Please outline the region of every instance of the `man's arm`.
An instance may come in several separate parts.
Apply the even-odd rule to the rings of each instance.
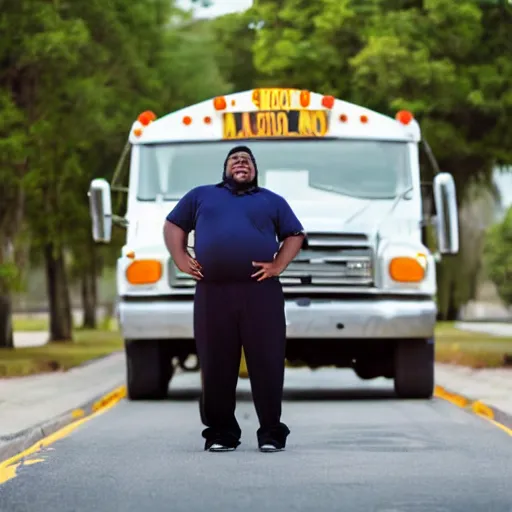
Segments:
[[[298,234],[289,236],[285,239],[280,248],[274,261],[275,264],[280,273],[282,273],[299,252],[302,246],[305,236],[302,232]]]
[[[196,198],[193,190],[184,196],[167,216],[164,225],[163,233],[165,244],[178,268],[183,272],[189,274],[198,279],[202,278],[201,269],[200,265],[195,259],[191,257],[187,250],[187,244],[188,234],[193,229],[195,224]]]
[[[281,196],[279,199],[276,221],[276,232],[278,239],[283,242],[275,258],[271,263],[265,262],[252,262],[255,267],[263,267],[258,271],[251,277],[258,277],[258,281],[271,277],[277,276],[283,272],[301,249],[305,237],[304,228],[287,202]]]

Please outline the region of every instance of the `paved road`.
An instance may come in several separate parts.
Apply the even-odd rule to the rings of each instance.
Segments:
[[[241,381],[238,413],[244,433],[243,443],[235,453],[203,453],[197,401],[199,383],[197,374],[179,375],[172,384],[169,400],[159,403],[121,403],[113,409],[82,425],[69,436],[54,443],[50,451],[31,457],[37,461],[18,469],[18,476],[0,486],[0,512],[182,512],[210,511],[217,512],[305,511],[310,512],[512,512],[512,437],[483,419],[467,413],[442,400],[408,402],[394,400],[389,381],[362,382],[355,378],[351,372],[324,370],[312,373],[301,369],[287,372],[284,418],[292,430],[286,453],[262,454],[256,450],[255,431],[257,427],[247,381]]]

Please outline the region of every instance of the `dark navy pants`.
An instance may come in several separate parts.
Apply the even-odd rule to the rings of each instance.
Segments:
[[[197,282],[194,305],[194,331],[202,377],[201,418],[206,427],[202,435],[208,441],[219,442],[238,447],[241,431],[235,416],[236,398],[236,389],[239,373],[242,345],[245,353],[254,404],[260,425],[257,435],[260,446],[271,440],[276,441],[284,447],[289,430],[287,426],[280,422],[284,379],[286,332],[282,286],[278,280],[269,279],[261,282],[237,282],[229,283]]]

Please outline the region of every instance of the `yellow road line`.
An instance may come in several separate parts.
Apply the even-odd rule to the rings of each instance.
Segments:
[[[441,386],[436,386],[434,394],[437,397],[446,400],[463,409],[468,410],[491,423],[505,432],[512,437],[512,429],[497,421],[493,409],[486,404],[479,400],[472,401],[466,397],[447,390]]]
[[[126,388],[124,385],[115,389],[95,402],[91,407],[92,413],[82,418],[87,413],[82,409],[77,409],[72,412],[72,417],[76,418],[80,418],[51,434],[41,439],[28,448],[8,459],[0,463],[0,485],[16,477],[18,468],[24,465],[29,465],[46,461],[41,457],[40,450],[67,436],[78,427],[92,419],[102,414],[113,407],[126,396]],[[35,454],[39,457],[38,458],[25,460],[25,459]]]

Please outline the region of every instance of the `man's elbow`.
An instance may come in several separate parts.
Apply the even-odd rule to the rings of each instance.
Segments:
[[[164,223],[163,232],[165,242],[169,250],[179,247],[184,247],[186,240],[186,232],[181,228],[177,225],[166,219]]]
[[[292,233],[285,238],[284,241],[290,241],[293,243],[302,243],[306,237],[305,233],[303,231],[299,232]]]
[[[164,233],[166,233],[170,235],[179,233],[185,235],[186,235],[185,231],[180,227],[178,225],[167,219],[164,222]]]

